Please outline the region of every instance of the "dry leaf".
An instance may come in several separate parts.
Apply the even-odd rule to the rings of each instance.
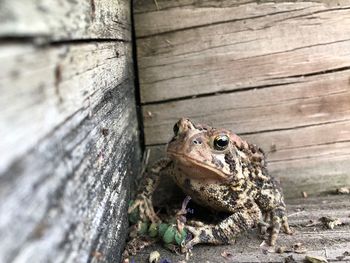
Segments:
[[[225,249],[221,254],[221,256],[225,258],[225,259],[229,259],[233,257],[233,254],[229,252],[228,253]]]
[[[264,251],[262,252],[268,253],[266,252],[273,253],[275,252],[275,248],[274,246],[270,246],[266,241],[264,241],[260,244],[260,248]]]
[[[155,263],[159,262],[160,257],[160,253],[157,251],[152,251],[149,256],[149,263]]]
[[[300,243],[297,243],[293,244],[293,251],[298,254],[302,254],[307,252],[307,250],[302,243],[298,242]]]
[[[289,256],[285,258],[284,259],[284,263],[296,263],[297,262],[293,257],[291,254],[290,256]]]
[[[305,258],[306,262],[315,263],[328,263],[327,259],[323,257],[317,256],[305,256]]]
[[[326,217],[321,217],[319,220],[329,229],[334,229],[335,226],[343,224],[342,223],[338,218]]]
[[[340,187],[342,188],[339,188],[335,191],[339,194],[350,194],[350,189],[346,187]]]

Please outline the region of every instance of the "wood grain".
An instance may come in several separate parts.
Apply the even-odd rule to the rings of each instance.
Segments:
[[[94,255],[99,253],[103,262],[118,261],[126,233],[125,214],[130,185],[130,175],[138,172],[139,153],[135,108],[129,105],[134,96],[129,81],[125,81],[105,94],[96,106],[79,110],[42,140],[27,154],[12,164],[8,170],[0,175],[0,197],[2,201],[0,205],[1,218],[0,225],[1,250],[0,262],[26,262],[30,259],[36,262],[88,262],[94,260]]]
[[[52,47],[37,48],[29,45],[16,45],[10,44],[2,45],[2,53],[3,69],[0,74],[1,81],[0,86],[1,97],[0,103],[5,106],[1,109],[0,120],[4,125],[0,132],[3,139],[0,143],[0,153],[3,157],[1,162],[0,171],[6,169],[12,160],[23,154],[36,144],[45,136],[71,116],[84,110],[91,109],[97,105],[106,93],[128,78],[131,54],[130,46],[119,42],[112,43],[99,43],[68,45],[63,45]]]
[[[196,1],[186,0],[176,1],[158,0],[157,5],[138,0],[135,5],[135,24],[145,141],[148,149],[152,149],[151,160],[164,155],[164,145],[171,138],[173,125],[181,117],[187,117],[195,121],[233,130],[247,140],[259,145],[267,152],[271,174],[279,178],[285,186],[286,197],[291,198],[299,197],[302,190],[312,195],[320,195],[336,188],[350,183],[349,166],[350,91],[350,1],[300,1],[296,2],[280,1]]]
[[[143,105],[143,111],[146,141],[148,145],[158,144],[168,142],[173,124],[182,116],[186,116],[196,121],[207,123],[216,127],[222,127],[229,128],[239,134],[247,134],[269,132],[276,130],[282,130],[299,128],[331,122],[349,120],[349,109],[348,105],[350,101],[349,84],[349,70],[340,72],[310,77],[301,82],[249,90],[180,100],[147,105]]]
[[[0,30],[0,35],[6,37],[34,37],[39,39],[39,41],[52,41],[92,39],[112,39],[131,40],[131,33],[130,10],[129,1],[124,0],[116,1],[105,0],[77,1],[67,1],[61,0],[53,1],[27,0],[17,1],[5,0],[1,2],[0,19],[1,23]]]
[[[350,247],[349,207],[348,196],[329,196],[325,198],[317,198],[297,199],[290,201],[287,205],[289,217],[289,221],[296,233],[293,235],[280,234],[276,245],[290,247],[297,243],[302,243],[307,250],[306,254],[288,253],[264,253],[260,247],[262,240],[254,230],[247,234],[238,237],[233,245],[225,246],[198,246],[193,248],[193,255],[190,260],[196,262],[284,262],[286,257],[292,255],[296,262],[304,262],[305,255],[321,256],[325,258],[330,262],[348,262],[349,257],[339,258]],[[158,245],[149,248],[141,252],[134,258],[136,262],[148,262],[148,256],[151,251],[158,250],[161,254],[161,258],[167,258],[174,262],[183,260],[185,256],[172,253]],[[327,229],[317,220],[324,216],[338,218],[343,224],[334,228],[333,230]],[[233,255],[232,257],[224,258],[221,254],[225,251]],[[311,220],[317,224],[313,226],[308,226]]]
[[[135,97],[129,1],[113,1],[109,0],[93,1],[5,1],[0,3],[0,58],[1,62],[0,83],[0,127],[0,200],[0,262],[119,262],[127,232],[126,211],[134,175],[139,173],[141,155]]]
[[[152,24],[158,28],[157,20],[166,21],[167,25],[162,33],[151,32],[149,36],[144,38],[142,34],[138,40],[138,61],[140,72],[141,97],[143,103],[180,98],[233,90],[238,90],[269,85],[277,85],[292,81],[301,81],[310,74],[318,74],[329,71],[339,70],[350,66],[349,60],[350,18],[349,6],[329,7],[323,4],[307,2],[299,3],[261,4],[251,3],[246,5],[220,8],[202,8],[188,7],[167,9],[163,11],[153,12],[151,16],[147,16],[147,12],[135,16],[136,24],[136,32],[145,32],[143,25]],[[204,22],[215,14],[216,19],[226,19],[227,14],[232,14],[233,20],[209,23],[194,26],[190,25],[186,28],[171,28],[180,24],[175,22],[186,17],[190,18],[193,12],[197,12]],[[138,23],[142,25],[137,27]]]

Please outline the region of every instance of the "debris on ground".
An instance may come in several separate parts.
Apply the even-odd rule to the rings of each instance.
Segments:
[[[350,194],[350,189],[346,187],[342,187],[337,189],[336,188],[336,193],[339,194]]]
[[[92,251],[92,257],[93,257],[98,261],[102,259],[103,258],[103,254],[102,253],[98,251],[94,251],[93,253]]]
[[[350,252],[346,251],[340,256],[335,257],[338,259],[336,260],[341,260],[345,259],[345,258],[350,256]]]
[[[297,262],[292,255],[287,256],[289,257],[284,258],[284,263],[296,263]]]
[[[157,251],[152,251],[149,256],[149,263],[158,263],[160,259],[160,253]]]
[[[303,254],[307,252],[307,250],[303,244],[299,242],[294,244],[293,245],[288,247],[286,246],[280,246],[276,247],[275,251],[273,252],[281,254],[284,253],[289,253],[293,252],[299,254]]]
[[[307,192],[303,191],[302,194],[303,198],[307,198],[308,196]]]
[[[225,259],[229,259],[233,257],[233,254],[225,250],[221,253],[221,256],[225,258]]]
[[[317,221],[312,219],[310,219],[308,224],[304,225],[307,227],[315,226],[321,224]]]
[[[307,252],[307,251],[306,247],[301,243],[300,242],[293,244],[292,249],[293,247],[293,252],[297,253],[298,254],[303,254]]]
[[[343,223],[337,218],[336,218],[325,216],[326,217],[322,217],[318,220],[320,221],[324,224],[323,225],[329,229],[334,229],[335,226],[340,225]]]
[[[275,248],[274,246],[270,246],[265,240],[260,244],[260,248],[261,248],[263,253],[266,254],[269,252],[269,253],[273,253],[275,252]]]
[[[292,252],[287,250],[289,249],[285,246],[278,246],[275,251],[275,252],[280,254],[290,252]]]
[[[328,263],[327,259],[323,257],[319,256],[311,256],[307,255],[306,257],[305,255],[305,261],[311,263]]]

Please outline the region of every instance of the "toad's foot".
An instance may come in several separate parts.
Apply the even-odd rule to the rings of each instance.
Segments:
[[[282,228],[283,232],[290,235],[294,233],[290,227],[289,227],[287,215],[284,207],[278,207],[270,212],[268,216],[270,220],[269,224],[270,224],[271,229],[269,241],[270,245],[273,246],[276,244],[276,241],[282,225]]]
[[[191,249],[193,246],[199,243],[222,244],[230,244],[238,234],[242,233],[258,224],[259,220],[261,217],[261,212],[259,208],[256,203],[250,201],[251,209],[243,209],[234,213],[218,224],[213,226],[211,225],[206,225],[195,227],[186,225],[187,231],[194,235],[192,239],[186,243],[184,249],[187,250]]]
[[[191,249],[194,245],[202,243],[221,244],[225,243],[229,243],[226,236],[222,236],[222,235],[221,231],[216,231],[214,227],[208,225],[198,226],[197,227],[193,226],[188,226],[187,224],[186,228],[188,232],[192,234],[192,239],[186,243],[184,247],[182,252],[185,252]],[[228,242],[223,242],[223,240],[225,240]]]
[[[148,237],[142,236],[140,237],[138,237],[131,240],[127,243],[124,251],[122,255],[123,260],[122,261],[122,262],[126,262],[128,261],[124,261],[132,255],[136,255],[139,252],[144,248],[156,242],[156,239],[152,239]]]
[[[161,221],[155,212],[153,206],[152,200],[148,198],[144,195],[143,194],[139,194],[136,199],[130,207],[129,206],[128,213],[129,215],[133,213],[138,209],[139,215],[139,219],[142,221],[147,222],[145,221],[150,221],[153,223],[157,223]]]

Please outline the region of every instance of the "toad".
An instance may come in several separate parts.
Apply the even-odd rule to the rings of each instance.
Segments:
[[[152,167],[142,183],[135,202],[129,209],[129,213],[139,208],[141,218],[156,222],[160,221],[153,208],[152,195],[158,184],[161,175],[171,176],[184,192],[200,205],[206,206],[214,210],[229,213],[228,217],[215,225],[202,224],[186,225],[186,229],[191,233],[193,238],[184,245],[188,249],[198,243],[227,244],[234,240],[236,236],[242,232],[259,225],[261,232],[265,233],[269,228],[269,244],[274,246],[281,228],[285,233],[292,234],[291,228],[289,228],[283,194],[279,183],[267,172],[265,155],[262,149],[255,145],[247,142],[231,131],[226,129],[217,129],[206,125],[196,124],[186,118],[182,118],[173,127],[174,134],[167,147],[167,157],[156,162]]]

